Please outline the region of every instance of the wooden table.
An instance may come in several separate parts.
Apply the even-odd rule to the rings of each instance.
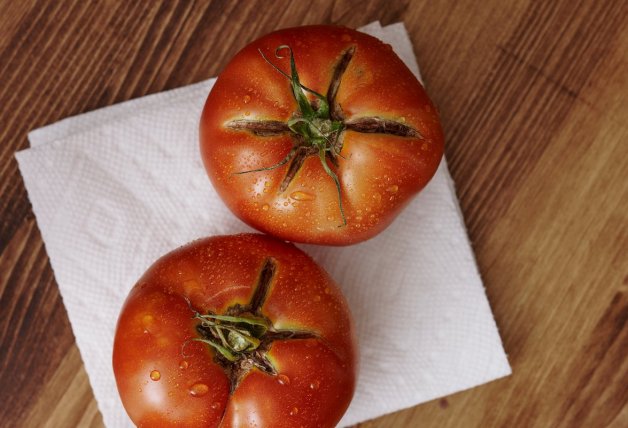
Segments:
[[[356,27],[378,19],[384,24],[402,21],[407,25],[430,95],[439,106],[447,138],[446,152],[489,297],[514,372],[513,376],[367,423],[361,427],[628,427],[628,295],[628,8],[623,0],[522,2],[507,5],[502,0],[422,2],[396,1],[212,1],[0,1],[0,422],[3,427],[103,426],[13,154],[27,146],[27,131],[78,113],[206,79],[217,74],[237,50],[256,37],[277,28],[312,23],[336,23]]]

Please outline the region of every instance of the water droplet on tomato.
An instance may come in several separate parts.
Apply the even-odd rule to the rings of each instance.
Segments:
[[[313,381],[310,385],[310,389],[315,390],[317,390],[320,386],[320,381]]]
[[[194,397],[199,397],[203,396],[207,394],[209,390],[209,388],[206,384],[202,383],[194,383],[189,389],[189,393]]]
[[[154,381],[159,381],[161,378],[161,374],[158,370],[154,370],[150,372],[150,379]]]
[[[290,384],[290,380],[288,376],[281,374],[277,376],[277,381],[280,385],[284,385],[285,386]]]
[[[182,360],[179,364],[179,368],[182,370],[184,370],[188,368],[189,367],[189,363],[185,360]]]
[[[392,193],[396,193],[398,191],[399,187],[396,185],[392,185],[388,187],[387,187],[386,191]]]
[[[293,416],[297,414],[298,414],[299,410],[297,407],[292,407],[294,408],[290,411],[290,415]]]
[[[247,111],[243,114],[246,116],[250,116],[251,112],[250,114],[250,111]]]
[[[268,211],[269,210],[269,206],[268,204],[264,204],[262,207],[263,212],[264,211]]]
[[[373,199],[377,202],[381,201],[381,194],[377,193],[376,193],[374,194],[373,195]]]
[[[246,103],[250,102],[251,98],[249,95],[245,95],[243,99],[243,101],[246,105]]]
[[[300,191],[296,191],[292,193],[291,192],[290,197],[298,201],[308,201],[313,200],[315,199],[315,195]]]
[[[142,325],[144,329],[144,333],[154,333],[156,330],[156,326],[155,319],[152,315],[148,314],[146,314],[141,318]]]
[[[328,287],[326,287],[324,291],[325,291],[325,294],[330,294],[331,292],[330,288]]]

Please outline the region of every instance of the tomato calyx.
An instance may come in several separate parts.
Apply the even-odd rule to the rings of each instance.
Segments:
[[[262,314],[262,307],[270,290],[276,267],[276,260],[272,258],[267,258],[264,263],[253,295],[248,304],[244,306],[237,304],[227,309],[223,315],[210,313],[202,314],[196,310],[188,303],[194,314],[192,318],[201,322],[195,327],[199,336],[189,340],[207,344],[214,352],[215,360],[225,371],[230,381],[231,394],[250,370],[256,368],[271,376],[277,376],[278,372],[266,355],[275,340],[306,339],[319,339],[318,335],[309,331],[276,329],[270,320]]]
[[[423,138],[419,131],[401,122],[376,116],[346,119],[341,107],[336,98],[342,78],[348,67],[356,51],[355,45],[348,47],[341,55],[334,69],[326,96],[319,93],[303,85],[300,81],[292,49],[287,45],[280,45],[275,50],[275,57],[279,59],[286,58],[280,52],[287,50],[290,61],[290,75],[269,60],[259,48],[258,51],[265,61],[290,81],[290,88],[297,105],[297,111],[285,122],[274,120],[253,120],[237,119],[229,122],[225,125],[232,130],[249,132],[262,137],[288,134],[292,136],[293,146],[284,159],[274,165],[235,173],[242,174],[272,170],[290,163],[285,176],[279,188],[280,192],[285,192],[308,156],[317,155],[325,172],[333,181],[337,189],[339,210],[342,218],[342,223],[339,227],[346,226],[347,222],[344,211],[340,181],[335,171],[339,166],[337,157],[342,157],[343,135],[346,130],[363,133],[380,133],[412,138]],[[309,99],[306,93],[313,95],[313,102]]]

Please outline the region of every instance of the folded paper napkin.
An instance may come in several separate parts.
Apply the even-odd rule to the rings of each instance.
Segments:
[[[32,147],[16,155],[61,293],[99,408],[108,427],[131,426],[118,396],[111,364],[113,337],[119,310],[130,288],[155,259],[173,249],[198,237],[252,231],[229,212],[213,189],[202,166],[198,146],[198,123],[203,104],[215,79],[145,97],[74,117],[29,133]],[[360,347],[360,371],[356,395],[340,426],[345,426],[386,414],[508,375],[510,370],[474,259],[447,166],[444,160],[432,181],[386,231],[370,241],[346,248],[301,246],[328,271],[343,289],[354,315]],[[382,28],[377,22],[360,29],[389,43],[418,77],[418,67],[403,23]]]

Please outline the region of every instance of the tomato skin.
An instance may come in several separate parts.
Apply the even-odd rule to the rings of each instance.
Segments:
[[[289,241],[330,245],[349,245],[369,239],[384,230],[434,175],[443,154],[443,135],[436,109],[415,77],[389,46],[375,38],[348,28],[331,26],[309,26],[282,30],[266,35],[243,48],[232,60],[218,78],[207,99],[200,123],[200,147],[206,170],[217,192],[235,215],[256,229]],[[288,44],[293,52],[301,83],[325,95],[341,53],[354,46],[355,53],[342,77],[336,97],[346,121],[369,117],[382,117],[410,126],[419,132],[422,138],[345,130],[337,168],[329,164],[339,178],[347,223],[344,227],[335,184],[323,169],[317,155],[307,158],[287,189],[280,190],[288,165],[265,171],[236,174],[240,172],[276,165],[288,155],[293,145],[293,138],[289,135],[261,136],[231,129],[226,124],[234,120],[266,120],[289,121],[298,107],[290,91],[290,82],[263,59],[259,49],[275,64],[289,73],[288,60],[274,57],[275,47]]]
[[[151,266],[131,291],[122,309],[116,331],[113,354],[113,366],[120,395],[126,411],[137,426],[146,427],[174,426],[191,427],[332,427],[340,420],[352,398],[356,379],[356,345],[353,325],[346,301],[333,281],[311,258],[293,246],[266,236],[249,234],[208,238],[191,243],[164,256]],[[278,373],[274,376],[253,367],[230,394],[230,378],[209,345],[189,340],[199,336],[191,307],[198,312],[222,314],[237,305],[246,305],[254,293],[262,265],[270,256],[276,262],[276,270],[260,312],[278,330],[312,331],[317,337],[273,341],[266,354]]]

